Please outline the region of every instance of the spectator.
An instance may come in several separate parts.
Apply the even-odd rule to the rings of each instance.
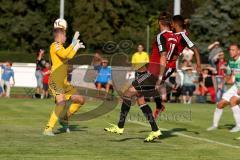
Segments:
[[[222,53],[223,53],[223,51],[221,47],[220,48],[220,43],[217,41],[215,42],[208,46],[208,48],[209,52],[210,50],[208,59],[211,66],[212,67],[215,69],[216,69],[216,62],[218,58],[218,55]]]
[[[43,92],[44,98],[49,98],[49,94],[48,89],[49,88],[48,84],[50,73],[51,73],[50,68],[50,63],[48,62],[45,63],[45,67],[42,71],[43,79]]]
[[[108,65],[108,61],[105,59],[102,60],[102,65],[98,66],[94,66],[96,67],[94,68],[98,70],[98,73],[95,84],[96,84],[98,91],[98,96],[97,94],[98,98],[100,96],[100,92],[102,88],[105,88],[106,90],[105,98],[107,99],[108,98],[108,94],[111,86],[112,81],[111,76],[111,69]]]
[[[207,93],[209,93],[211,97],[211,102],[214,103],[216,102],[216,97],[215,86],[215,82],[214,75],[216,72],[213,67],[208,67],[204,68],[202,73],[199,79],[201,94],[203,94],[205,97]]]
[[[144,51],[144,46],[141,44],[139,44],[137,48],[138,51],[133,54],[131,61],[132,65],[136,71],[136,75],[138,72],[142,72],[144,69],[144,71],[146,70],[146,66],[149,62],[149,57],[148,53]]]
[[[43,86],[42,80],[43,78],[42,71],[44,68],[45,63],[44,56],[44,50],[42,49],[41,48],[37,54],[36,64],[36,68],[35,75],[37,82],[37,86],[35,96],[37,98],[43,98],[43,94],[42,90]]]
[[[218,59],[216,63],[217,70],[216,83],[217,90],[216,93],[216,100],[218,103],[221,99],[223,94],[226,89],[224,77],[225,76],[225,72],[227,64],[227,62],[224,58],[224,54],[222,51],[219,55]]]
[[[102,62],[101,52],[100,51],[96,51],[96,52],[92,61],[92,65],[95,66],[100,66]]]
[[[191,66],[187,66],[189,67],[185,67],[183,71],[183,76],[184,74],[183,81],[182,91],[183,97],[183,103],[186,104],[191,104],[193,94],[196,88],[195,85],[196,81],[197,83],[195,76],[193,72],[193,67]]]
[[[1,66],[3,71],[2,76],[1,83],[1,87],[3,91],[3,94],[5,94],[5,96],[9,98],[10,97],[10,93],[11,87],[10,81],[11,77],[13,81],[13,85],[15,84],[14,73],[13,69],[11,68],[12,66],[12,62],[8,61],[5,65],[3,63]],[[5,87],[6,85],[6,89]]]
[[[183,60],[181,65],[181,69],[182,69],[191,65],[192,65],[192,62],[188,61],[184,59]]]

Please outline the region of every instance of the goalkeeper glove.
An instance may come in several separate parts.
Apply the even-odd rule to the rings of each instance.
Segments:
[[[78,31],[76,31],[72,40],[72,45],[75,46],[77,44],[78,38],[80,35]]]
[[[76,51],[77,53],[78,49],[83,48],[85,48],[85,46],[82,41],[81,43],[80,40],[77,40],[77,42],[73,49],[74,49],[75,53]]]

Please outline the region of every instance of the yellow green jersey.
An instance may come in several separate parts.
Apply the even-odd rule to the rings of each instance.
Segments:
[[[50,78],[49,79],[49,86],[52,92],[54,92],[57,94],[68,92],[67,91],[70,85],[67,81],[67,76],[68,66],[67,62],[68,60],[73,58],[76,53],[77,52],[73,49],[74,47],[75,46],[71,45],[65,49],[62,44],[58,42],[55,42],[51,44],[50,49],[50,56],[52,65]]]

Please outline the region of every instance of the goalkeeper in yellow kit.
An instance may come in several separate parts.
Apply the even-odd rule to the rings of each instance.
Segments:
[[[64,19],[57,19],[54,24],[54,41],[50,47],[50,54],[52,65],[51,74],[49,80],[49,87],[55,99],[56,106],[52,113],[44,131],[43,134],[49,136],[54,136],[53,128],[58,120],[62,126],[63,125],[66,132],[70,132],[68,125],[68,120],[70,116],[76,112],[80,107],[80,106],[84,104],[84,98],[78,94],[77,90],[67,81],[68,60],[72,59],[76,53],[78,49],[86,47],[78,40],[79,32],[75,32],[72,42],[66,49],[63,46],[66,40],[66,32],[67,24]],[[66,101],[71,101],[72,103],[68,109],[66,106]]]

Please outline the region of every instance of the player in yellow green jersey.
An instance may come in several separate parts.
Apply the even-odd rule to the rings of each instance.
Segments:
[[[65,124],[67,124],[67,121],[71,115],[75,113],[80,107],[80,106],[84,104],[84,97],[78,94],[77,90],[67,81],[67,73],[68,67],[67,62],[74,57],[78,49],[86,47],[78,40],[79,32],[75,32],[72,42],[67,48],[62,47],[66,40],[66,30],[67,24],[64,19],[57,19],[54,24],[54,41],[50,47],[50,54],[52,65],[51,73],[49,80],[49,87],[52,93],[55,98],[56,105],[52,113],[44,131],[43,134],[49,136],[54,136],[53,129],[56,123],[56,122],[65,120]],[[66,101],[71,101],[72,103],[69,108],[66,108]],[[70,132],[68,125],[65,126],[66,132]]]

